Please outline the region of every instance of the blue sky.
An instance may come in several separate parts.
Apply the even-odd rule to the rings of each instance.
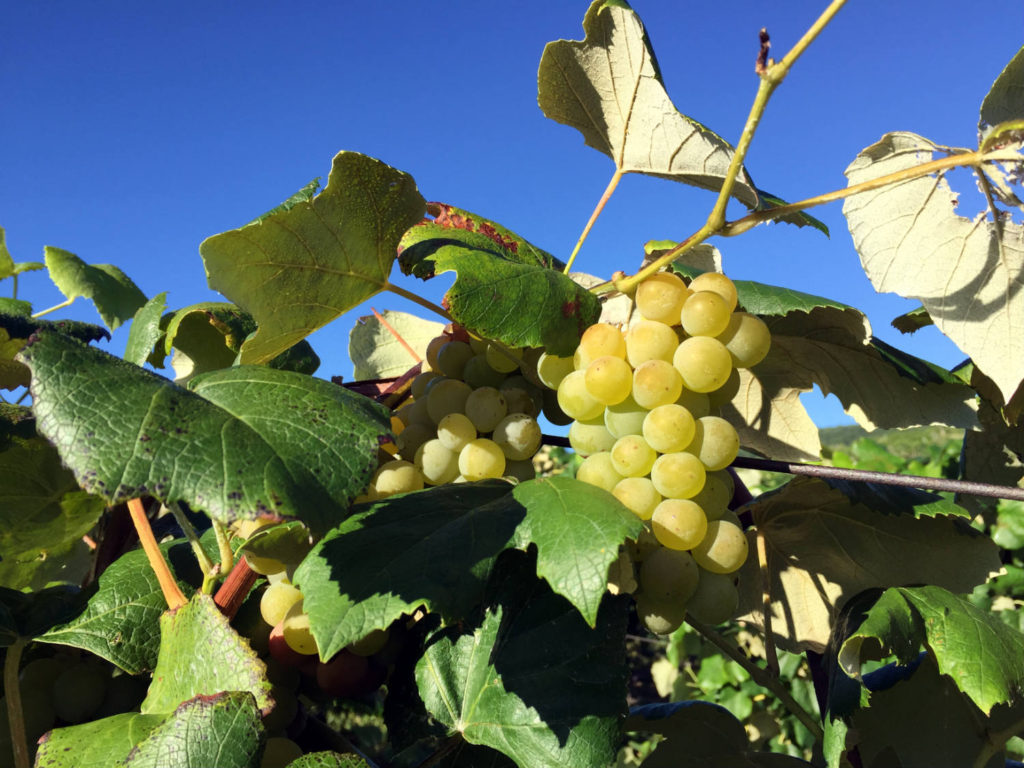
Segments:
[[[55,0],[5,4],[0,64],[4,118],[0,124],[0,222],[15,260],[41,260],[43,245],[62,247],[93,263],[116,263],[149,295],[168,289],[171,308],[220,297],[207,288],[197,245],[213,234],[242,225],[327,171],[337,150],[359,150],[412,174],[424,196],[486,215],[565,259],[613,171],[611,160],[583,144],[579,132],[545,119],[536,104],[536,70],[546,41],[581,37],[587,2],[525,0],[512,4],[468,2],[305,3],[77,3]],[[792,201],[844,186],[843,170],[860,150],[891,130],[910,130],[947,145],[975,146],[978,107],[990,84],[1024,41],[1024,6],[1005,0],[988,3],[983,14],[947,0],[851,0],[774,95],[746,163],[758,185]],[[825,7],[821,1],[691,3],[637,0],[632,4],[646,25],[670,95],[679,109],[735,142],[758,84],[753,69],[759,28],[767,27],[779,58]],[[712,241],[723,251],[727,275],[784,285],[851,304],[866,312],[878,337],[947,367],[964,357],[933,328],[903,337],[888,324],[915,303],[875,294],[861,270],[838,204],[814,210],[831,228],[832,237],[783,225],[763,226],[738,239]],[[658,179],[630,175],[623,181],[577,260],[577,268],[606,277],[614,270],[634,271],[648,239],[681,239],[700,226],[712,202],[711,194]],[[310,339],[325,362],[317,375],[352,374],[346,353],[348,332],[364,305]],[[43,272],[22,277],[20,294],[40,309],[62,300]],[[807,405],[821,426],[849,422],[836,400],[810,397]],[[368,302],[379,309],[412,309],[398,297],[383,295]],[[436,301],[447,285],[402,279]],[[80,301],[63,315],[99,321],[91,306]],[[109,349],[121,354],[125,335],[118,332]]]

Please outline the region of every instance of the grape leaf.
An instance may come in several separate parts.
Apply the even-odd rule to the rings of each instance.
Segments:
[[[30,316],[32,312],[32,306],[30,302],[9,297],[0,297],[0,315],[5,314],[26,317]]]
[[[321,532],[343,517],[348,503],[364,489],[375,467],[378,443],[390,436],[387,412],[367,399],[329,383],[299,374],[265,368],[234,368],[207,374],[191,381],[194,393],[133,365],[60,335],[42,333],[19,356],[33,370],[33,406],[40,433],[51,440],[84,489],[105,498],[110,504],[149,494],[167,503],[182,501],[224,523],[261,516],[299,519]]]
[[[68,542],[63,546],[31,551],[7,557],[0,561],[0,586],[35,592],[57,585],[81,585],[90,572],[93,564],[93,552],[83,540],[78,539]]]
[[[779,647],[797,652],[809,649],[822,653],[828,642],[830,628],[847,600],[864,590],[918,583],[935,584],[956,591],[969,591],[1000,567],[998,549],[990,539],[967,526],[963,511],[932,494],[905,488],[878,489],[868,484],[859,486],[855,500],[842,492],[843,485],[799,476],[779,489],[763,494],[747,507],[766,546],[772,605],[772,629]],[[758,626],[762,626],[760,577],[756,557],[750,557],[740,573],[741,613]],[[757,552],[752,541],[750,551]]]
[[[561,272],[559,263],[547,254],[505,229],[476,215],[448,206],[432,204],[436,219],[423,222],[409,230],[401,241],[400,266],[405,273],[424,279],[449,271],[456,271],[456,281],[446,294],[446,305],[453,319],[481,337],[494,339],[513,347],[544,347],[552,354],[571,355],[586,327],[596,322],[601,310],[598,299]]]
[[[257,764],[263,741],[263,728],[260,711],[251,694],[242,690],[198,697],[184,703],[162,724],[152,730],[144,740],[140,741],[125,761],[125,768],[167,768],[171,766],[215,766],[219,768],[251,768]]]
[[[374,315],[359,317],[350,334],[349,354],[354,366],[354,380],[385,378],[402,375],[418,362],[390,331]],[[384,319],[398,335],[425,360],[428,341],[441,334],[445,324],[422,319],[408,313],[385,310],[381,314]]]
[[[980,109],[979,130],[979,138],[983,138],[989,130],[1003,123],[1024,118],[1024,110],[1021,105],[1024,104],[1024,48],[1021,48],[1014,56],[997,78],[983,101]]]
[[[859,676],[862,662],[868,658],[881,658],[880,653],[893,654],[900,663],[907,663],[917,657],[922,645],[933,655],[941,674],[949,676],[960,690],[987,716],[997,704],[1024,703],[1024,636],[987,612],[975,607],[967,598],[956,595],[937,585],[903,587],[888,589],[869,611],[861,626],[843,642],[839,652],[839,663],[849,676]]]
[[[35,768],[109,768],[113,766],[121,766],[134,747],[167,719],[164,715],[146,715],[130,712],[76,725],[52,729],[41,741],[35,761]]]
[[[166,306],[167,291],[164,291],[151,298],[135,313],[129,332],[124,359],[139,366],[144,365],[162,333],[160,326],[161,316]]]
[[[251,694],[259,711],[269,712],[273,702],[270,696],[271,686],[266,676],[266,665],[232,627],[209,595],[196,594],[181,608],[163,613],[160,618],[160,649],[148,694],[141,707],[143,714],[172,713],[181,703],[197,697],[210,696],[222,691],[244,691]]]
[[[612,762],[618,742],[627,672],[622,653],[628,598],[605,598],[595,629],[587,626],[574,608],[533,576],[531,559],[520,554],[506,560],[494,573],[495,599],[479,624],[463,635],[456,626],[436,633],[416,667],[416,682],[425,707],[452,734],[460,734],[468,743],[487,745],[507,755],[521,768],[590,768]]]
[[[0,226],[0,279],[16,276],[23,273],[43,269],[46,265],[36,262],[14,262],[12,257],[6,244],[6,237],[4,228]]]
[[[241,364],[266,362],[385,287],[402,233],[422,217],[426,206],[411,177],[365,155],[343,151],[335,156],[326,188],[313,198],[305,192],[254,223],[206,239],[200,246],[210,286],[254,316],[259,330],[241,346]]]
[[[116,266],[105,264],[89,265],[73,253],[47,245],[44,249],[44,258],[51,278],[60,291],[71,301],[81,296],[92,300],[105,325],[111,330],[115,330],[134,315],[148,301],[141,290]]]
[[[876,290],[919,299],[937,327],[995,381],[1006,400],[1010,398],[1024,379],[1024,297],[1015,287],[1024,273],[1024,227],[1011,220],[966,219],[955,212],[957,199],[944,174],[910,180],[849,197],[842,207],[864,269]],[[913,133],[889,133],[875,144],[863,150],[845,172],[851,185],[921,164],[949,151]]]
[[[961,460],[961,475],[963,479],[1014,487],[1024,483],[1024,431],[1017,427],[1010,427],[991,404],[983,401],[979,409],[980,430],[965,432]],[[993,499],[965,495],[962,502],[972,512],[980,514],[994,509],[998,502]]]
[[[289,763],[287,768],[372,768],[371,764],[355,754],[341,754],[334,752],[311,752]]]
[[[57,321],[35,320],[29,316],[30,311],[9,313],[0,305],[0,388],[12,390],[29,384],[30,374],[27,367],[14,359],[32,333],[41,328],[50,328],[87,342],[109,337],[109,333],[101,327],[76,321]]]
[[[895,318],[891,321],[891,325],[902,333],[913,333],[922,328],[933,325],[933,321],[923,306]]]
[[[582,133],[586,144],[611,157],[620,172],[635,172],[678,181],[715,191],[720,190],[733,154],[732,146],[705,126],[679,112],[667,94],[654,53],[639,17],[624,0],[597,0],[591,4],[583,20],[584,41],[561,40],[549,43],[542,54],[538,75],[538,102],[546,117],[575,128]],[[752,209],[760,206],[760,197],[746,171],[741,171],[731,194]]]

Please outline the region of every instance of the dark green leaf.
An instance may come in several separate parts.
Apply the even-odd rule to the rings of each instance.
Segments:
[[[0,314],[0,328],[6,329],[10,338],[28,339],[35,331],[48,330],[74,338],[86,343],[103,339],[110,340],[110,333],[102,327],[94,324],[71,320],[63,320],[53,321],[42,319],[37,319],[20,315]]]
[[[51,279],[66,297],[72,300],[79,297],[91,299],[108,329],[114,330],[131,318],[148,301],[140,289],[116,266],[104,264],[89,265],[72,253],[47,245],[44,250],[46,263]]]
[[[461,734],[469,743],[487,745],[508,755],[521,768],[591,768],[611,763],[619,739],[618,725],[624,709],[626,670],[622,648],[628,599],[606,597],[595,630],[588,627],[574,607],[533,576],[534,567],[529,558],[517,553],[495,572],[495,598],[480,624],[463,635],[456,628],[440,631],[416,667],[416,680],[427,710],[453,734]]]
[[[146,362],[162,332],[160,326],[161,316],[166,306],[167,291],[160,293],[153,297],[135,313],[130,329],[124,359],[137,365],[141,366]]]
[[[251,314],[259,326],[257,332],[242,345],[241,363],[264,363],[386,287],[400,236],[423,216],[426,206],[411,177],[367,156],[343,151],[335,157],[326,189],[311,200],[304,191],[302,199],[251,225],[208,238],[200,246],[210,285]]]
[[[809,226],[820,231],[827,236],[831,236],[828,227],[820,220],[803,211],[797,211],[780,217],[776,220],[802,227]],[[755,210],[769,210],[788,204],[785,200],[758,188],[757,193],[760,199],[760,206]]]
[[[923,306],[894,318],[891,322],[892,326],[904,334],[913,333],[920,329],[934,324],[930,316],[925,308]]]
[[[172,713],[181,703],[196,698],[209,697],[223,691],[243,691],[250,695],[258,710],[269,711],[272,703],[265,665],[231,626],[209,595],[195,594],[186,605],[173,612],[167,611],[160,616],[160,648],[151,686],[141,709],[146,714]]]
[[[35,768],[109,768],[122,765],[135,745],[166,720],[164,715],[143,715],[133,712],[120,714],[83,724],[53,729],[43,740],[37,753]]]
[[[27,317],[31,315],[32,310],[32,306],[30,302],[18,299],[7,297],[0,297],[0,314],[13,315]]]
[[[1022,703],[1021,692],[1024,688],[1024,635],[1012,629],[992,615],[975,607],[965,598],[937,586],[889,588],[871,609],[859,629],[844,642],[840,650],[839,660],[847,674],[858,676],[863,658],[879,658],[879,652],[891,653],[903,664],[915,659],[923,645],[934,656],[940,673],[949,677],[985,714],[989,714],[996,704]],[[932,580],[919,579],[911,581],[927,582]]]
[[[476,215],[447,206],[437,206],[435,219],[415,226],[402,238],[400,264],[404,272],[425,279],[450,271],[456,272],[456,281],[446,294],[446,304],[453,319],[474,333],[516,347],[544,347],[553,354],[570,355],[575,348],[584,329],[598,320],[601,308],[597,298],[561,272],[557,261],[512,233]]]
[[[1024,118],[1024,55],[1024,48],[1020,48],[996,79],[981,105],[979,124],[979,136],[984,136],[991,129],[1003,123]]]
[[[343,516],[348,504],[365,486],[374,470],[378,443],[390,433],[386,411],[369,400],[324,381],[297,374],[260,367],[226,369],[192,380],[193,392],[103,352],[51,333],[42,335],[20,355],[33,371],[34,408],[40,432],[54,443],[82,487],[114,503],[148,494],[168,503],[180,500],[224,523],[261,516],[301,519],[315,530],[324,531]],[[190,458],[186,464],[179,461],[183,452]]]
[[[67,542],[64,546],[32,551],[8,557],[0,561],[0,586],[36,592],[50,586],[61,585],[81,585],[90,572],[93,562],[93,552],[82,539]]]
[[[55,625],[65,621],[72,616],[79,606],[78,588],[64,586],[53,586],[30,594],[8,588],[0,587],[0,637],[0,644],[7,645],[17,637],[33,639],[41,635]]]

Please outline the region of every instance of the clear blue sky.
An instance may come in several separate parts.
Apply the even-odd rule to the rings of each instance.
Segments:
[[[207,236],[242,225],[329,169],[332,156],[342,148],[367,153],[414,175],[423,195],[488,216],[565,259],[613,170],[610,159],[583,144],[577,131],[545,119],[536,104],[536,72],[543,45],[556,38],[581,38],[586,2],[524,0],[514,3],[449,2],[145,3],[7,2],[1,13],[0,222],[15,260],[41,260],[43,245],[59,246],[93,263],[118,264],[150,295],[168,289],[171,308],[220,297],[207,288],[197,245]],[[1024,41],[1024,5],[999,0],[974,11],[961,0],[852,0],[776,92],[747,161],[758,185],[792,201],[844,186],[843,170],[859,150],[892,130],[912,130],[945,145],[975,146],[978,107],[992,81]],[[647,26],[669,92],[679,109],[735,142],[757,86],[753,70],[759,27],[767,27],[779,58],[826,5],[822,1],[688,3],[677,0],[636,0],[633,5]],[[728,275],[788,286],[849,303],[866,311],[879,338],[948,367],[964,356],[932,328],[906,338],[889,327],[890,319],[916,305],[895,296],[877,296],[861,271],[838,204],[813,212],[830,226],[833,238],[783,225],[765,226],[734,240],[719,241]],[[577,261],[577,268],[607,277],[614,269],[635,270],[646,239],[681,239],[700,226],[712,200],[710,194],[665,181],[632,175],[624,180]],[[311,337],[324,363],[317,375],[352,374],[346,354],[348,331],[364,306]],[[21,295],[40,309],[62,300],[42,272],[23,277]],[[849,422],[835,399],[808,398],[812,415],[822,426]],[[378,308],[410,309],[398,298],[385,294],[369,302]],[[80,301],[66,315],[99,322],[90,305]],[[446,285],[430,285],[405,281],[436,300]],[[109,349],[121,354],[125,336],[119,332]]]

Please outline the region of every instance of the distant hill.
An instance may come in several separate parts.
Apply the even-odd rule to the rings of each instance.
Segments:
[[[901,430],[887,430],[881,429],[870,432],[856,425],[847,425],[820,429],[820,438],[824,449],[829,453],[836,450],[848,451],[851,445],[859,439],[867,438],[883,446],[893,454],[906,458],[912,458],[926,454],[928,445],[942,446],[953,440],[962,441],[963,430],[940,426],[918,427]]]

